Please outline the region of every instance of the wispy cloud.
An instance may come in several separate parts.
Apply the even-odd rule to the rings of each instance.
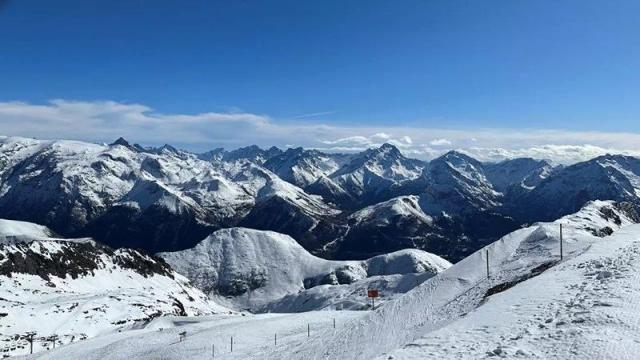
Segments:
[[[265,115],[242,112],[210,112],[194,114],[173,114],[161,113],[143,104],[102,101],[53,100],[42,104],[22,102],[0,102],[0,134],[52,139],[56,138],[75,139],[99,142],[108,142],[122,136],[139,143],[153,145],[168,143],[199,151],[221,146],[231,148],[253,144],[264,146],[284,146],[288,144],[331,151],[359,151],[386,143],[394,144],[409,156],[428,159],[438,156],[452,148],[462,150],[479,159],[493,161],[524,156],[549,159],[562,163],[571,163],[607,153],[619,153],[640,156],[640,134],[625,132],[603,132],[536,129],[440,129],[416,127],[331,125],[320,123],[281,121]]]
[[[335,114],[337,112],[335,111],[323,111],[325,112],[320,112],[310,113],[298,115],[291,117],[291,119],[296,119],[313,118],[318,117]]]

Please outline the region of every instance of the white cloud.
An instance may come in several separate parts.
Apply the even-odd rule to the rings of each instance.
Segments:
[[[434,139],[428,143],[432,146],[451,146],[452,144],[452,142],[450,140],[442,138],[438,139]]]
[[[328,151],[360,151],[387,142],[395,145],[408,156],[430,159],[448,151],[452,145],[482,160],[496,161],[508,158],[525,156],[550,159],[562,163],[570,163],[584,160],[607,153],[620,153],[640,156],[640,133],[527,129],[446,129],[411,127],[331,125],[316,123],[276,120],[267,116],[238,111],[220,113],[212,112],[193,114],[172,114],[160,113],[145,105],[107,101],[87,101],[53,100],[43,104],[20,102],[0,102],[0,134],[53,139],[60,138],[85,140],[99,142],[109,142],[121,136],[146,145],[157,145],[168,143],[198,151],[219,147],[233,148],[253,144],[264,146],[294,144],[305,147],[322,149]]]
[[[486,161],[498,161],[522,157],[529,157],[537,159],[546,159],[563,164],[569,164],[581,161],[585,161],[593,158],[607,154],[620,154],[640,157],[640,150],[626,150],[607,148],[587,144],[583,145],[544,145],[526,148],[515,149],[470,147],[466,149],[462,149],[463,152],[479,160]]]
[[[0,102],[0,133],[7,135],[15,135],[45,138],[69,138],[96,141],[107,141],[122,136],[129,137],[138,141],[152,143],[175,142],[187,144],[209,142],[213,139],[223,139],[231,134],[249,129],[254,132],[269,124],[269,117],[248,113],[237,112],[229,113],[201,113],[193,115],[183,114],[166,114],[158,113],[146,106],[138,104],[128,104],[109,101],[94,101],[90,102],[61,100],[53,100],[45,104],[32,104],[21,102]]]

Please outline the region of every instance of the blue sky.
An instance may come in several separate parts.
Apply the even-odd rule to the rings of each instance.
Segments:
[[[249,143],[316,146],[358,136],[369,139],[379,133],[401,143],[404,137],[413,135],[411,148],[440,146],[469,147],[479,140],[479,146],[508,148],[555,145],[633,146],[640,131],[640,2],[631,0],[605,1],[580,0],[550,1],[269,1],[59,0],[0,0],[0,132],[9,135],[65,137],[99,141],[118,132],[144,143],[170,142],[197,149],[218,145],[234,147]],[[188,122],[169,126],[142,124],[151,133],[140,135],[140,124],[132,127],[120,114],[132,111],[180,123],[180,117],[207,114],[261,117],[278,131],[266,136],[250,119],[241,136],[232,134],[235,125],[206,118],[198,125]],[[87,131],[60,131],[60,122],[33,111],[44,107],[68,121],[84,122],[82,116],[102,118],[100,122],[86,123]],[[495,129],[501,140],[487,141],[470,136],[480,130]],[[555,137],[539,136],[509,142],[514,133],[559,134]],[[176,128],[201,135],[178,137]],[[290,131],[307,131],[303,138],[287,136]],[[79,112],[102,106],[101,114]],[[59,103],[76,104],[72,113]],[[105,103],[120,108],[104,110]],[[355,145],[346,141],[344,148]]]

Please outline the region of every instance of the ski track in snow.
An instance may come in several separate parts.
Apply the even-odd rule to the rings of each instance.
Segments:
[[[611,244],[595,244],[586,254],[563,263],[537,277],[514,287],[511,291],[493,296],[475,312],[453,324],[406,345],[378,359],[412,359],[437,358],[466,359],[493,358],[580,359],[637,359],[640,351],[640,320],[638,299],[640,295],[640,276],[637,270],[640,266],[640,228],[635,224],[633,231],[621,230],[615,240],[607,239],[602,241],[616,241],[617,245],[632,240],[628,244],[611,251]]]

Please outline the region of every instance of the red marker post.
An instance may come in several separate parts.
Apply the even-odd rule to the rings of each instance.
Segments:
[[[375,289],[369,289],[368,288],[367,293],[368,298],[371,298],[372,304],[372,310],[376,309],[375,308],[375,298],[379,297],[379,290]]]

